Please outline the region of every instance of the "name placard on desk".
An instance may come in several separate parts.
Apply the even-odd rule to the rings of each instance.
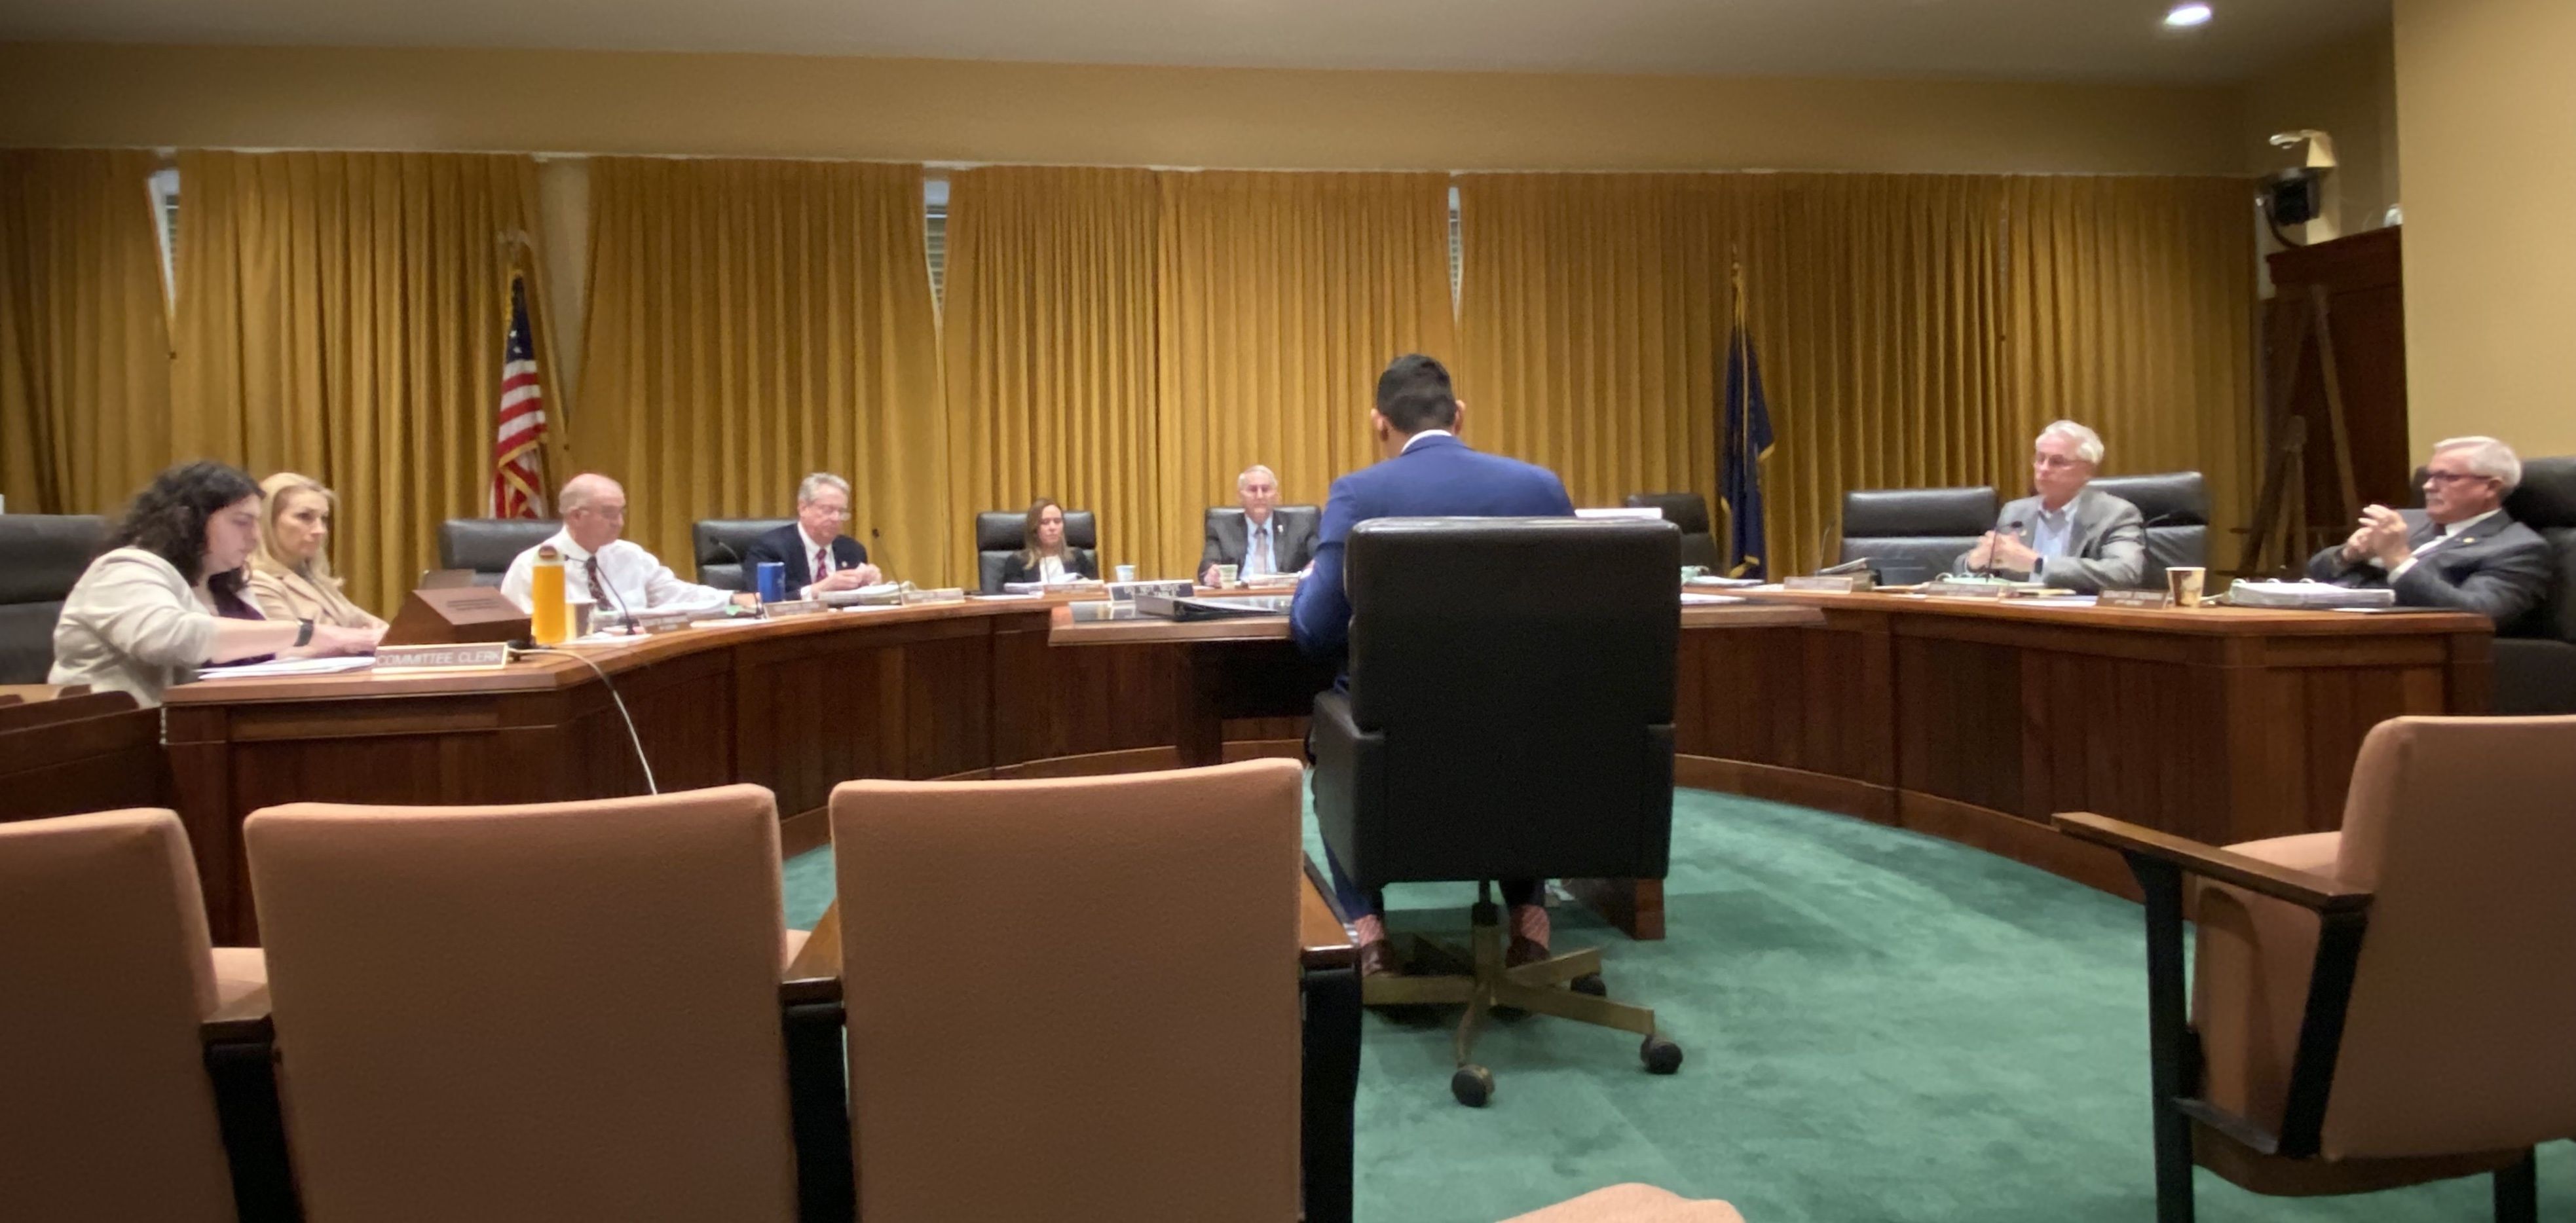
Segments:
[[[935,588],[931,589],[905,589],[900,596],[901,604],[907,606],[952,604],[963,604],[968,596],[963,588]]]
[[[2174,606],[2173,596],[2166,590],[2104,590],[2097,596],[2096,606],[2107,608],[2140,609],[2168,609]]]
[[[1802,575],[1785,577],[1782,582],[1783,589],[1793,591],[1848,593],[1866,592],[1874,588],[1872,577],[1866,573],[1828,575]]]
[[[499,670],[507,665],[509,648],[502,641],[448,645],[379,645],[374,670],[376,674]]]
[[[1195,583],[1188,580],[1148,580],[1150,581],[1112,582],[1107,585],[1108,599],[1118,602],[1131,602],[1141,595],[1150,595],[1171,598],[1190,598],[1196,593]]]
[[[829,605],[820,600],[807,599],[803,600],[783,600],[762,605],[766,618],[777,619],[822,613],[830,610]]]

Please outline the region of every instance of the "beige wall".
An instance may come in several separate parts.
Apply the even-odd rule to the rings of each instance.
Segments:
[[[1140,68],[732,55],[475,51],[52,46],[0,44],[0,145],[108,145],[487,150],[1295,168],[1548,169],[1829,169],[1974,172],[2236,173],[2245,169],[2238,90],[2036,84]]]
[[[2323,130],[2332,136],[2339,165],[2328,181],[2340,234],[2350,234],[2380,227],[2386,208],[2401,201],[2394,31],[2384,26],[2268,68],[2246,86],[2246,145],[2249,171],[2268,172],[2300,164],[2296,153],[2268,145],[2271,133],[2304,129]]]
[[[2531,455],[2576,453],[2576,378],[2571,378],[2570,351],[2576,351],[2576,247],[2569,223],[2576,201],[2576,6],[2569,0],[2398,0],[2396,13],[2399,125],[2409,167],[2405,261],[2411,435],[2420,453],[2441,436],[2491,433]]]

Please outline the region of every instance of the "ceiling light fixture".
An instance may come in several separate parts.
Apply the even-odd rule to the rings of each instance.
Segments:
[[[2204,3],[2185,3],[2174,6],[2164,17],[2163,24],[2170,29],[2185,29],[2199,27],[2209,22],[2214,14],[2211,5]]]

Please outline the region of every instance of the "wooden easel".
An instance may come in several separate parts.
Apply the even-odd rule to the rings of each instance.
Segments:
[[[2327,289],[2321,284],[2308,285],[2308,309],[2291,316],[2294,341],[2284,346],[2290,355],[2276,372],[2267,402],[2272,451],[2251,520],[2242,532],[2246,537],[2236,572],[2250,578],[2264,573],[2263,560],[2278,541],[2277,566],[2282,572],[2294,569],[2305,560],[2309,532],[2305,483],[2306,417],[2290,411],[2299,373],[2313,350],[2320,370],[2329,436],[2343,508],[2348,519],[2359,517],[2360,504],[2330,319]]]

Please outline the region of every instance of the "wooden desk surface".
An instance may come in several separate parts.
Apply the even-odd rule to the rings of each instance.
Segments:
[[[1074,622],[1068,608],[1054,612],[1049,637],[1051,645],[1068,646],[1188,642],[1250,642],[1289,639],[1290,623],[1285,616],[1241,617],[1191,622],[1150,619]],[[1749,602],[1729,604],[1684,604],[1680,610],[1683,628],[1716,628],[1795,627],[1822,624],[1822,613],[1792,605]]]
[[[2433,611],[2362,614],[2349,612],[2241,608],[2206,604],[2198,608],[2139,609],[2107,608],[2060,598],[1964,598],[1877,591],[1853,593],[1747,590],[1736,592],[1760,603],[1803,605],[1822,609],[1941,616],[2020,624],[2077,624],[2096,629],[2107,628],[2198,636],[2417,636],[2434,633],[2493,631],[2485,617],[2459,612]]]

